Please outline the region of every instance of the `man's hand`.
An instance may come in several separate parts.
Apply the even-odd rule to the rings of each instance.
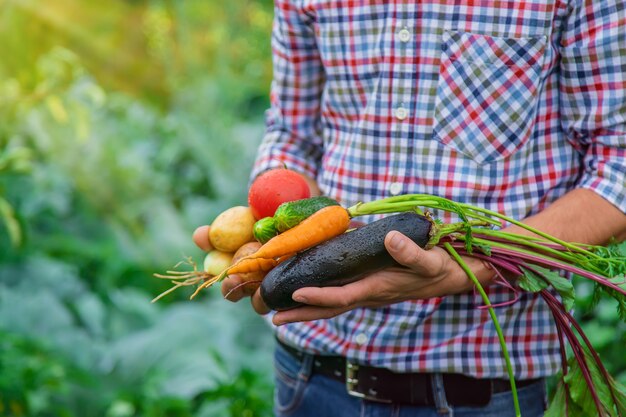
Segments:
[[[245,282],[239,275],[232,275],[223,280],[221,287],[222,294],[228,301],[236,302],[245,297],[251,297],[252,306],[257,313],[262,314],[267,314],[270,310],[264,303],[260,295],[258,288],[258,284],[251,284],[241,285]],[[208,239],[210,228],[207,224],[197,228],[192,235],[192,239],[197,246],[204,251],[207,252],[213,249]]]
[[[398,232],[390,232],[385,239],[385,245],[388,251],[401,266],[378,271],[360,280],[341,287],[328,287],[322,288],[310,287],[297,290],[293,295],[293,299],[307,305],[295,309],[279,312],[273,318],[273,323],[279,325],[291,322],[329,318],[358,307],[379,307],[413,299],[425,299],[470,291],[474,285],[459,265],[443,249],[436,247],[430,250],[422,249],[407,237]],[[495,274],[481,262],[474,259],[465,259],[482,283],[489,284]]]
[[[235,303],[245,297],[250,297],[252,306],[257,313],[262,315],[267,314],[270,310],[265,304],[262,299],[257,285],[240,285],[244,282],[239,275],[232,275],[223,280],[221,287],[221,291],[224,298]]]

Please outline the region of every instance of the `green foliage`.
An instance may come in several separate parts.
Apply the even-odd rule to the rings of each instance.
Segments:
[[[262,113],[267,103],[271,67],[269,38],[272,12],[271,2],[140,1],[104,2],[69,0],[26,0],[0,3],[0,160],[0,416],[108,417],[265,416],[271,415],[271,329],[245,305],[231,305],[210,291],[191,304],[183,290],[154,305],[149,301],[169,285],[152,277],[188,255],[200,260],[203,254],[190,242],[194,227],[209,223],[225,208],[245,203],[248,178],[256,147],[262,135]]]
[[[0,178],[7,177],[27,173],[30,169],[31,152],[29,148],[21,147],[11,147],[5,146],[4,149],[0,149]],[[3,197],[5,187],[0,182],[0,223],[3,222],[5,226],[12,245],[16,246],[22,243],[22,230],[12,205]]]
[[[599,251],[602,256],[608,258],[621,258],[622,261],[617,268],[610,262],[606,267],[606,276],[614,277],[609,280],[617,286],[626,289],[626,242],[624,242],[620,245],[616,244],[612,244],[602,248]],[[594,305],[605,295],[612,297],[618,301],[617,311],[619,316],[622,321],[626,322],[626,299],[623,297],[619,297],[618,293],[613,289],[598,285],[595,285],[593,303]]]
[[[526,291],[531,292],[538,292],[551,286],[561,297],[561,301],[565,310],[569,311],[574,307],[576,298],[575,295],[574,286],[571,281],[554,271],[542,267],[534,266],[532,270],[521,267],[525,274],[518,281],[519,286]],[[537,275],[538,272],[541,276]]]
[[[559,382],[557,389],[549,408],[544,417],[554,417],[563,415],[563,410],[568,410],[568,415],[572,417],[585,417],[599,414],[596,403],[584,378],[581,368],[575,360],[571,359],[569,363],[570,372],[563,378],[563,382]],[[589,368],[589,376],[594,382],[597,398],[602,411],[602,415],[613,417],[621,416],[626,413],[626,387],[609,376],[606,378],[595,363],[592,356],[588,350],[584,349],[584,356]],[[570,395],[565,394],[566,384]]]
[[[575,283],[577,297],[576,304],[575,316],[591,343],[599,354],[606,368],[622,385],[626,385],[626,358],[624,354],[624,346],[626,346],[626,325],[619,316],[615,299],[604,296],[599,298],[593,284],[578,279]],[[626,243],[621,245],[626,246]]]
[[[57,415],[67,414],[68,404],[61,399],[70,388],[67,377],[74,372],[69,363],[56,356],[36,341],[30,338],[16,335],[12,333],[0,332],[0,385],[0,415],[44,415],[50,412],[52,403]]]
[[[191,416],[204,407],[222,405],[221,411],[213,415],[239,415],[248,408],[248,415],[267,415],[271,389],[265,376],[272,372],[268,367],[270,352],[266,336],[267,330],[260,318],[240,313],[240,306],[225,304],[222,300],[200,303],[179,303],[167,308],[148,303],[148,294],[137,289],[125,288],[110,291],[105,300],[93,294],[72,265],[46,258],[34,258],[25,265],[5,265],[0,271],[0,326],[2,337],[0,347],[0,393],[1,407],[6,410],[18,409],[8,415],[47,416],[69,415],[94,416]]]

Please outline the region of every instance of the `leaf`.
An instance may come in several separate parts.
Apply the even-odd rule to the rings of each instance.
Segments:
[[[55,95],[50,95],[46,100],[46,104],[49,110],[53,117],[58,123],[63,124],[67,123],[69,118],[68,113],[62,101],[59,97]]]
[[[616,310],[617,308],[618,317],[624,322],[626,322],[626,298],[620,293],[600,283],[596,282],[594,286],[590,308],[596,308],[605,295],[614,299],[617,303]],[[621,288],[626,289],[626,277],[624,274],[620,274],[611,278],[605,278],[609,281]]]
[[[22,235],[21,228],[17,219],[14,212],[13,208],[6,199],[0,197],[0,216],[4,222],[8,232],[11,241],[14,246],[20,245],[22,241]]]
[[[474,247],[480,251],[481,252],[488,256],[491,256],[492,250],[491,251],[491,246],[484,244],[474,244]]]
[[[597,285],[595,288],[596,292],[593,296],[598,295],[603,293],[608,295],[613,298],[617,301],[617,309],[618,315],[622,321],[626,322],[626,297],[625,297],[617,291],[602,285]],[[626,289],[626,277],[623,273],[619,275],[611,278],[606,278],[611,282],[615,284],[621,288]]]
[[[549,279],[550,283],[559,294],[561,296],[564,307],[567,311],[571,311],[573,309],[575,302],[575,294],[574,287],[571,281],[561,276],[557,272],[546,270],[546,277]]]
[[[563,417],[566,404],[565,405],[566,399],[564,385],[561,377],[558,382],[556,390],[553,395],[550,401],[548,408],[545,412],[543,417]]]
[[[532,270],[522,266],[521,269],[525,272],[519,283],[521,288],[531,292],[537,292],[547,288],[546,284],[550,284],[559,294],[562,298],[562,302],[566,311],[570,311],[574,308],[575,298],[574,286],[571,281],[563,277],[556,272],[539,266],[534,265]]]
[[[626,388],[609,375],[607,382],[602,373],[588,349],[584,346],[584,354],[585,358],[593,384],[593,387],[602,405],[608,416],[615,417],[622,415],[626,412]],[[568,362],[569,372],[563,379],[568,384],[570,394],[572,401],[584,411],[584,416],[590,416],[597,415],[597,409],[590,390],[583,376],[581,368],[574,358],[570,358]],[[611,392],[612,390],[618,403],[614,402]]]
[[[557,388],[543,417],[588,417],[583,410],[569,399],[566,396],[565,385],[560,378],[557,387]]]
[[[9,148],[5,148],[0,155],[0,172],[23,173],[27,173],[31,170],[32,150],[22,146],[13,146]]]
[[[616,407],[619,414],[623,416],[626,415],[626,386],[625,386],[614,380],[613,383],[613,387],[615,392],[616,402]]]
[[[534,293],[539,292],[547,288],[548,288],[548,283],[540,277],[529,270],[523,267],[521,267],[524,273],[519,279],[517,283],[518,283],[519,287],[526,291]]]

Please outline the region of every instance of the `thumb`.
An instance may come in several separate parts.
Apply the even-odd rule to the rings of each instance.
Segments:
[[[441,267],[441,259],[433,253],[422,248],[405,235],[397,231],[391,231],[386,235],[384,243],[389,254],[399,263],[404,266],[409,268],[419,274],[427,275]]]

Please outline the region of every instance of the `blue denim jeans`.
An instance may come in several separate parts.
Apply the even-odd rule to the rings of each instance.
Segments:
[[[278,345],[275,352],[275,379],[274,410],[276,417],[510,417],[515,416],[511,392],[497,393],[493,395],[489,404],[483,407],[448,406],[445,396],[435,380],[436,401],[437,407],[423,407],[380,403],[359,399],[348,394],[342,382],[317,374],[311,374],[313,356],[305,356],[303,360],[299,361]],[[518,389],[518,396],[523,417],[543,417],[545,406],[545,391],[543,381]]]

